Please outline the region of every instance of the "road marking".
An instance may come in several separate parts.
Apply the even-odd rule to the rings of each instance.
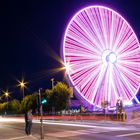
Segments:
[[[88,133],[86,132],[91,133],[96,133],[109,132],[114,131],[112,130],[107,130],[103,129],[99,128],[101,129],[95,128],[97,129],[90,129],[84,130],[80,130],[80,132],[84,132]]]
[[[16,140],[17,138],[17,140],[25,138],[27,138],[27,136],[23,136],[21,137],[17,137],[13,138],[3,139],[4,140]]]
[[[80,130],[72,131],[68,131],[54,132],[56,133],[52,132],[54,133],[48,133],[44,135],[54,137],[61,138],[70,137],[74,136],[83,135],[95,134],[105,132],[110,132],[110,130],[102,130],[104,129],[101,130],[97,129],[99,130],[93,129],[89,129],[85,130]]]
[[[140,132],[137,132],[133,133],[128,133],[130,134],[126,133],[128,134],[117,135],[116,137],[124,137],[128,136],[139,135],[140,133]]]
[[[75,133],[71,131],[62,131],[64,132],[59,132],[44,134],[47,136],[60,138],[69,137],[81,135],[77,132],[77,134],[75,130]],[[84,134],[85,134],[85,133],[84,132]]]
[[[17,137],[13,138],[3,139],[4,140],[17,140],[27,138],[31,139],[29,138],[38,139],[37,137],[31,136],[23,136],[21,137]]]

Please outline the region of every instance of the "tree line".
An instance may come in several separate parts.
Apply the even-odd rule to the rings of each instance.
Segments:
[[[43,100],[44,98],[47,102],[44,104],[43,105],[43,112],[46,113],[56,112],[61,111],[68,108],[69,107],[69,103],[70,95],[72,94],[70,89],[66,84],[62,82],[58,82],[52,89],[47,89],[42,91],[41,94]],[[29,95],[25,96],[22,100],[23,101],[20,101],[16,99],[12,100],[8,102],[0,103],[0,114],[18,114],[23,113],[30,108],[32,108],[34,113],[38,113],[39,115],[40,104],[39,99],[39,95],[37,91],[36,93]]]

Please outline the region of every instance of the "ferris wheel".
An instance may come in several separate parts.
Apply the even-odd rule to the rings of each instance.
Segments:
[[[90,104],[100,106],[103,100],[109,102],[111,106],[115,106],[118,98],[121,97],[125,101],[130,102],[134,98],[138,101],[136,97],[139,88],[140,78],[140,47],[139,42],[133,30],[127,21],[119,14],[113,10],[109,8],[102,6],[91,6],[84,8],[77,12],[70,21],[66,29],[63,42],[63,57],[66,68],[68,66],[69,68],[67,72],[70,80],[79,95]]]

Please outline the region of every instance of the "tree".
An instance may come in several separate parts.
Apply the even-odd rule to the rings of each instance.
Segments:
[[[31,108],[34,110],[37,108],[37,98],[38,94],[37,93],[33,93],[35,94],[25,96],[22,101],[21,104],[21,108],[22,112],[26,111]]]
[[[21,107],[21,105],[19,101],[15,99],[11,101],[10,101],[8,105],[8,110],[12,113],[16,113],[16,114],[20,113],[21,109],[20,111]]]
[[[51,90],[48,94],[48,98],[49,102],[48,103],[49,107],[51,107],[55,108],[55,111],[60,111],[64,109],[66,109],[66,106],[67,108],[69,102],[70,96],[71,91],[65,83],[59,82],[54,86],[51,93]]]
[[[47,101],[47,103],[43,105],[43,112],[47,112],[46,111],[50,112],[52,109],[52,105],[50,99],[50,98],[52,94],[52,90],[47,89],[47,91],[46,89],[44,93],[43,91],[42,98],[42,99],[46,99]]]
[[[6,104],[5,103],[1,103],[0,106],[0,113],[3,114],[5,110],[5,106]]]
[[[46,111],[51,112],[53,107],[55,111],[60,111],[66,108],[68,105],[70,97],[71,91],[65,83],[59,82],[53,87],[54,88],[51,90],[46,89],[48,90],[44,91],[42,89],[41,94],[42,99],[46,99],[47,102],[44,104],[43,105],[43,112],[48,112]],[[38,93],[33,93],[35,94],[25,96],[22,101],[21,104],[22,112],[23,112],[29,109],[30,108],[31,108],[35,111],[38,107],[38,112],[39,110],[39,106],[40,108],[39,102]]]

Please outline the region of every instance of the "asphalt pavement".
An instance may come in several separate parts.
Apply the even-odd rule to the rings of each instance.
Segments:
[[[87,121],[83,120],[75,121],[65,121],[61,120],[57,121],[53,120],[45,120],[43,121],[44,127],[44,140],[119,140],[139,140],[140,136],[140,123],[139,118],[137,118],[132,121],[128,122],[118,122],[102,120],[100,121]],[[20,118],[0,118],[0,140],[31,140],[40,139],[40,121],[38,120],[34,120],[33,125],[32,136],[26,136],[24,129],[25,128],[24,119]]]

